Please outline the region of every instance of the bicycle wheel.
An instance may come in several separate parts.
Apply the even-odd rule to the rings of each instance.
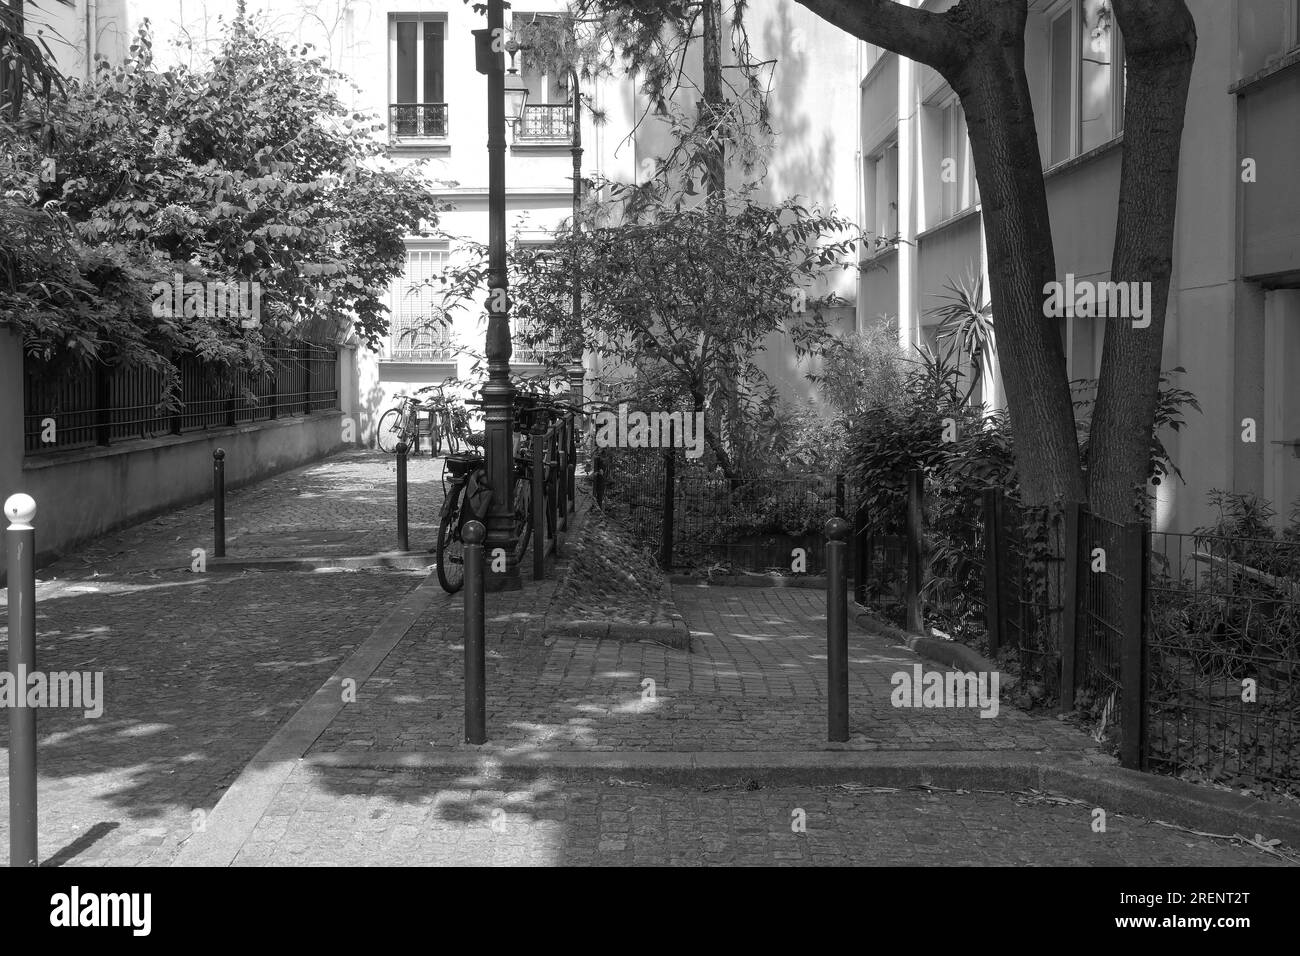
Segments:
[[[440,454],[441,448],[441,437],[437,410],[430,414],[429,421],[428,434],[430,446],[430,458],[436,458]]]
[[[439,527],[436,550],[437,574],[440,585],[447,593],[457,593],[464,585],[464,568],[463,543],[460,533],[460,517],[458,503],[459,493],[457,490],[448,500],[449,507],[445,505]]]
[[[394,408],[385,412],[380,420],[376,435],[377,446],[384,454],[395,454],[397,444],[403,439],[405,430],[401,409]]]
[[[460,443],[453,422],[453,417],[449,410],[443,413],[442,421],[443,431],[445,436],[448,451],[453,454],[458,453],[460,449]]]

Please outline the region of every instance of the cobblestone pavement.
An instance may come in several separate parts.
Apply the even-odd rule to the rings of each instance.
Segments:
[[[422,572],[385,571],[190,573],[188,548],[210,544],[211,507],[198,505],[108,536],[39,572],[37,665],[44,671],[103,671],[104,712],[97,720],[71,710],[43,710],[38,719],[40,846],[43,861],[74,864],[164,862],[200,818],[193,811],[210,809],[252,756],[407,592],[425,578]],[[359,528],[392,512],[375,490],[385,482],[386,461],[373,455],[349,455],[270,479],[231,496],[232,526],[309,530]],[[0,806],[7,802],[8,720],[0,722]],[[8,861],[7,813],[0,815],[0,864]],[[0,629],[0,655],[7,653],[7,629]],[[376,545],[386,530],[370,532]]]
[[[363,555],[396,550],[396,460],[376,452],[352,451],[226,493],[227,556],[248,558]],[[213,528],[211,502],[204,503],[176,510],[96,539],[41,572],[39,578],[93,576],[107,571],[188,570],[193,548],[212,548]],[[411,548],[432,548],[436,539],[437,517],[442,504],[441,460],[422,456],[408,459],[408,523]]]
[[[236,865],[1024,865],[1126,866],[1287,865],[1291,862],[1244,845],[1211,840],[1135,818],[1110,814],[1103,834],[1092,831],[1092,807],[1039,794],[874,791],[851,785],[771,788],[662,786],[624,780],[492,779],[406,772],[301,768],[292,775],[235,860]]]
[[[487,595],[489,747],[502,750],[799,751],[826,749],[825,593],[808,589],[676,587],[673,596],[693,635],[694,653],[651,643],[561,637],[544,645],[538,632],[554,583],[548,582],[521,592]],[[463,749],[462,634],[459,597],[432,607],[319,740],[313,751],[451,751]],[[911,671],[920,658],[886,639],[850,628],[850,743],[836,746],[855,750],[1093,751],[1091,739],[1053,718],[1031,716],[1004,702],[995,717],[981,718],[978,709],[895,708],[891,703],[891,674]]]

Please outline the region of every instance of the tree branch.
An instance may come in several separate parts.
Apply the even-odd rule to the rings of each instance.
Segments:
[[[798,2],[823,19],[858,38],[939,70],[958,61],[965,43],[962,35],[946,15],[906,6],[893,0],[798,0]]]

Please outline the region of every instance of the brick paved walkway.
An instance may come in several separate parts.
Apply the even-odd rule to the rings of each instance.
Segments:
[[[552,583],[520,592],[488,596],[488,668],[489,750],[803,751],[826,749],[825,593],[806,589],[674,588],[676,602],[693,634],[694,653],[646,642],[625,643],[562,637],[543,647],[536,632]],[[456,614],[435,606],[362,688],[356,704],[350,705],[320,738],[313,751],[463,751],[462,629]],[[850,632],[850,740],[848,750],[1093,751],[1092,740],[1055,719],[1032,717],[1005,704],[994,718],[981,718],[977,709],[917,709],[892,707],[890,676],[921,661],[906,649],[854,628]]]
[[[107,701],[102,719],[49,710],[40,714],[41,857],[55,864],[168,864],[250,760],[424,576],[413,572],[253,572],[198,575],[188,572],[188,550],[209,540],[211,511],[201,505],[107,537],[40,575],[39,659],[43,670],[104,670]],[[1092,834],[1086,809],[989,794],[880,793],[850,786],[778,785],[755,789],[507,772],[486,779],[451,770],[395,772],[300,764],[269,797],[235,856],[236,863],[1053,863],[1272,863],[1256,851],[1114,817],[1107,835]],[[432,590],[414,626],[393,631],[396,645],[309,749],[313,755],[355,761],[411,753],[459,759],[537,751],[643,753],[722,751],[785,755],[825,750],[824,594],[806,590],[677,588],[677,602],[696,639],[693,655],[655,644],[542,638],[541,627],[555,579],[488,599],[489,745],[471,750],[462,743],[462,598]],[[388,460],[350,455],[284,475],[231,496],[232,554],[284,554],[284,541],[358,552],[391,548]],[[894,709],[889,676],[917,659],[879,636],[850,632],[852,741],[835,749],[938,755],[945,751],[1088,754],[1093,743],[1057,720],[1031,717],[1005,705],[993,720],[969,710]],[[430,463],[413,464],[414,501],[415,527],[430,528],[435,493]],[[806,810],[807,834],[790,832],[790,813]],[[0,817],[0,852],[7,852],[6,820]]]
[[[190,574],[189,548],[211,546],[211,507],[204,504],[172,513],[100,539],[38,573],[38,663],[42,670],[103,670],[105,711],[97,720],[66,710],[42,710],[38,725],[41,858],[57,862],[132,864],[163,860],[192,831],[193,811],[210,809],[250,758],[424,574],[398,571]],[[393,502],[387,459],[373,455],[347,455],[270,479],[230,495],[230,526],[291,531],[366,530],[365,549],[390,548]],[[0,863],[8,862],[7,810],[0,813]],[[0,753],[0,807],[7,807],[7,757]],[[431,503],[412,489],[413,512],[427,516]],[[8,719],[0,719],[0,750],[8,751]],[[0,662],[7,652],[7,628],[0,628]],[[411,468],[432,474],[432,464],[424,460]]]
[[[235,865],[960,865],[1199,866],[1284,865],[1288,862],[1246,846],[1198,837],[1135,818],[1110,814],[1104,834],[1093,832],[1089,806],[1057,803],[1029,795],[903,791],[880,793],[850,785],[770,788],[665,786],[611,778],[591,781],[456,777],[449,775],[336,769],[299,769],[289,780],[235,860]],[[807,831],[793,832],[801,818]]]

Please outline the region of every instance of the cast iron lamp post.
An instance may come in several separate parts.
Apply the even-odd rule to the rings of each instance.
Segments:
[[[514,391],[510,378],[511,342],[506,254],[505,131],[508,106],[513,121],[522,118],[528,93],[517,73],[512,69],[508,84],[503,55],[504,0],[488,0],[488,28],[475,32],[477,71],[487,76],[487,102],[489,173],[489,253],[486,349],[488,379],[481,392],[485,422],[485,468],[493,492],[486,523],[485,557],[487,565],[486,590],[519,589],[519,570],[511,558],[515,545],[513,503],[513,446],[512,419]],[[497,560],[502,552],[508,560]]]

